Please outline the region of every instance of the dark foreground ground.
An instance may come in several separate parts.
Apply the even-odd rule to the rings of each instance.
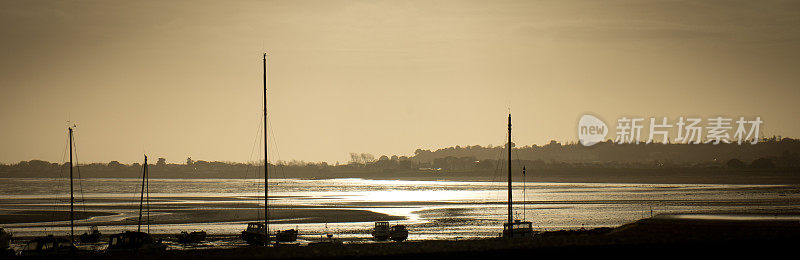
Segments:
[[[351,244],[323,244],[303,246],[247,247],[228,249],[178,250],[154,254],[126,255],[86,255],[70,257],[74,259],[233,259],[291,259],[314,258],[347,259],[490,259],[498,257],[515,257],[531,259],[545,257],[593,257],[603,255],[618,258],[662,258],[667,256],[679,258],[712,257],[740,257],[755,255],[759,258],[777,256],[787,259],[796,259],[800,240],[800,222],[795,218],[791,220],[714,220],[667,218],[658,216],[612,229],[604,228],[581,231],[564,231],[546,232],[527,239],[484,239],[478,240]]]

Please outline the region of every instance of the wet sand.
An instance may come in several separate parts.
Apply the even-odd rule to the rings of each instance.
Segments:
[[[140,259],[144,258],[181,259],[274,259],[319,258],[348,259],[467,259],[474,259],[504,257],[524,258],[561,257],[573,258],[577,256],[588,257],[607,255],[617,257],[645,258],[714,256],[739,256],[743,253],[756,253],[763,257],[794,252],[796,245],[800,240],[800,216],[794,215],[784,219],[778,218],[771,219],[769,214],[760,219],[746,220],[687,218],[658,216],[638,221],[615,228],[601,228],[589,230],[556,231],[540,233],[530,238],[506,239],[499,238],[464,240],[363,243],[351,244],[283,245],[271,247],[241,247],[226,249],[201,249],[168,251],[157,255],[113,256],[114,259]],[[78,258],[106,259],[110,257],[98,254],[89,257],[82,256]]]
[[[488,183],[470,183],[346,180],[311,181],[287,179],[277,181],[275,195],[270,197],[270,217],[275,229],[301,229],[300,240],[316,241],[330,230],[339,237],[357,242],[368,242],[374,221],[392,220],[413,230],[409,237],[411,241],[489,238],[499,235],[506,216],[505,186]],[[635,221],[653,214],[682,212],[711,214],[726,213],[797,213],[800,188],[795,185],[673,185],[579,184],[541,183],[533,185],[535,193],[524,204],[517,200],[515,214],[533,222],[536,231],[571,230],[582,228],[614,227]],[[157,188],[150,200],[150,232],[157,235],[173,236],[181,231],[204,230],[211,235],[230,236],[219,243],[209,243],[210,247],[239,246],[243,243],[236,236],[248,222],[263,220],[263,199],[254,180],[228,180],[223,182],[200,180],[154,180],[152,186]],[[26,211],[40,212],[27,217],[7,220],[13,224],[0,224],[20,236],[30,237],[50,234],[64,236],[70,233],[64,197],[44,188],[58,181],[41,183],[42,189],[0,197],[0,213]],[[98,225],[104,235],[135,229],[138,221],[139,193],[106,193],[136,186],[136,180],[88,180],[86,187],[93,188],[75,209],[79,212],[84,210],[98,214],[85,221],[75,221],[79,226]],[[58,216],[48,217],[50,211],[61,211]],[[28,180],[14,180],[12,184],[32,182]],[[518,188],[514,198],[524,198]],[[78,232],[84,232],[87,227],[80,227]]]
[[[48,211],[44,210],[32,210],[28,211],[0,211],[0,224],[30,223],[41,222],[48,222],[69,220],[70,216],[70,212],[66,211],[52,210]],[[104,212],[90,211],[84,212],[75,212],[74,215],[75,220],[82,220],[93,217],[100,216],[105,216],[116,215],[112,212]]]
[[[387,215],[366,210],[346,209],[270,209],[270,223],[296,224],[309,223],[369,222],[399,220],[405,219],[404,217]],[[263,221],[263,209],[170,209],[151,212],[150,224],[178,224],[224,222]],[[0,224],[14,224],[18,227],[27,226],[22,224],[37,224],[32,226],[46,227],[51,226],[64,226],[57,223],[48,224],[40,222],[64,221],[69,220],[69,211],[19,211],[0,215]],[[75,224],[79,226],[96,225],[135,225],[138,221],[138,216],[122,218],[116,221],[97,221],[89,223],[79,221]],[[117,215],[112,212],[89,212],[76,214],[76,220],[83,219],[87,217]]]

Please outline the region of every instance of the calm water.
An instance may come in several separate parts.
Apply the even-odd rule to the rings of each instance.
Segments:
[[[800,185],[712,185],[556,183],[529,183],[514,185],[515,218],[532,221],[537,230],[570,229],[617,226],[656,214],[667,213],[796,213],[800,204]],[[271,206],[316,209],[358,209],[404,217],[406,219],[392,222],[409,225],[410,240],[498,236],[507,217],[505,183],[491,182],[417,181],[396,181],[349,179],[310,180],[278,179],[270,181]],[[253,179],[154,179],[150,181],[151,216],[163,216],[168,213],[158,211],[173,208],[231,210],[232,214],[250,214],[253,219],[261,218],[259,207],[263,207],[263,180]],[[77,199],[76,210],[113,212],[112,215],[77,221],[83,225],[135,218],[138,214],[138,200],[141,181],[134,179],[85,179],[76,187]],[[62,179],[0,179],[0,214],[14,214],[27,211],[68,210],[68,182]],[[337,237],[358,240],[368,240],[372,222],[343,222],[332,218],[312,223],[272,225],[274,229],[299,228],[303,240],[314,241],[327,232],[334,233]],[[150,225],[151,233],[175,234],[182,230],[205,230],[210,234],[238,234],[248,221],[204,220],[199,216],[201,223]],[[1,224],[19,236],[30,236],[46,234],[67,235],[69,221],[58,222],[14,223]],[[130,220],[121,224],[99,226],[104,234],[136,228]],[[82,233],[86,227],[80,227],[76,233]],[[234,211],[243,207],[251,211]]]

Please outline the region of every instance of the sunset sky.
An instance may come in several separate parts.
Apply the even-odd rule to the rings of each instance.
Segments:
[[[762,117],[764,134],[800,137],[800,1],[263,1],[27,1],[1,0],[0,13],[0,164],[35,159],[62,162],[65,150],[67,121],[77,122],[76,137],[80,162],[139,162],[143,153],[181,163],[189,156],[196,160],[245,162],[256,160],[262,107],[262,52],[269,52],[269,114],[277,150],[270,159],[347,162],[351,151],[385,155],[413,155],[415,148],[434,149],[458,145],[503,145],[508,108],[514,115],[515,143],[523,145],[576,141],[576,122],[584,112],[596,115],[612,126],[620,116],[662,117],[695,116]]]

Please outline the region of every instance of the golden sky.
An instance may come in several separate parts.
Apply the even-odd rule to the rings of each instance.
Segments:
[[[765,134],[800,137],[800,121],[797,117],[800,86],[800,1],[337,1],[28,1],[2,0],[0,8],[0,164],[35,159],[61,162],[65,149],[67,120],[77,122],[76,138],[80,162],[139,162],[143,153],[177,163],[189,156],[196,160],[250,161],[259,158],[252,151],[260,128],[261,98],[261,52],[269,52],[269,106],[272,128],[281,160],[346,162],[350,152],[411,155],[416,148],[431,149],[459,145],[504,144],[506,114],[510,106],[515,121],[515,141],[518,145],[543,144],[551,140],[576,141],[576,122],[583,113],[596,114],[612,126],[620,116],[702,116],[761,116]]]

